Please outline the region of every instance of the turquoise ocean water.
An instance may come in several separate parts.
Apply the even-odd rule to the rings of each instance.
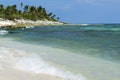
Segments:
[[[120,79],[119,66],[120,68],[119,62],[120,64],[120,25],[118,24],[97,24],[97,25],[69,26],[56,26],[58,27],[52,26],[43,26],[32,28],[21,28],[13,30],[7,30],[8,32],[8,34],[2,35],[0,37],[1,39],[8,38],[12,38],[13,41],[21,42],[22,43],[33,44],[37,46],[42,45],[50,47],[68,51],[72,53],[73,54],[65,53],[64,54],[64,56],[61,56],[63,53],[48,54],[49,56],[47,56],[46,60],[52,61],[59,64],[64,66],[70,70],[76,73],[82,72],[85,75],[91,80],[118,80]],[[80,57],[79,56],[86,56],[90,58],[91,60],[91,62],[86,59],[83,59]],[[70,56],[69,57],[69,59],[65,59],[68,58],[65,56],[69,55],[74,55],[74,54],[78,56]],[[60,59],[54,59],[54,56],[55,54],[58,58]],[[107,69],[107,67],[110,67],[110,69]],[[50,56],[51,54],[52,56],[51,58]],[[97,58],[98,60],[98,61],[96,60]],[[59,56],[56,55],[61,55]],[[103,63],[102,61],[103,59]]]

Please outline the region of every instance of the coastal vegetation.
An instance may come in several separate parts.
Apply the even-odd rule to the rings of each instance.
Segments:
[[[46,9],[41,6],[36,7],[36,6],[25,5],[22,3],[20,4],[21,8],[22,9],[18,9],[17,6],[18,5],[10,5],[12,6],[9,5],[5,7],[3,4],[0,4],[0,18],[5,19],[11,20],[18,19],[33,20],[33,21],[40,20],[44,20],[44,19],[52,21],[58,21],[59,19],[59,17],[55,17],[57,16],[51,12],[49,14],[49,11],[48,13]]]

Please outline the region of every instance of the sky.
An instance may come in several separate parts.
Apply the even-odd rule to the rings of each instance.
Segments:
[[[0,0],[0,4],[9,5],[17,4],[18,6],[18,8],[20,8],[20,4],[22,1],[24,5],[31,5],[38,6],[40,5],[46,8],[48,12],[52,12],[58,16],[59,18],[60,16],[60,21],[70,23],[79,23],[77,24],[82,23],[120,23],[120,0]]]

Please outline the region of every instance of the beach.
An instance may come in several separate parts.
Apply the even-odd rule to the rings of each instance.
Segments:
[[[61,22],[55,21],[45,20],[47,19],[41,20],[35,20],[37,21],[29,20],[22,19],[8,20],[0,18],[0,27],[7,28],[8,27],[9,29],[9,27],[13,28],[26,27],[40,26],[59,26],[64,24]]]
[[[4,47],[0,47],[0,79],[3,80],[9,80],[7,79],[12,80],[63,80],[63,79],[53,75],[47,74],[42,73],[38,74],[31,71],[26,71],[22,69],[18,69],[15,65],[16,64],[16,60],[15,56],[19,56],[21,57],[26,54],[22,54],[22,52],[17,51],[19,50],[14,49],[10,48],[12,49],[8,48],[10,49]],[[29,67],[31,67],[30,65]]]
[[[26,71],[13,68],[14,67],[10,65],[14,65],[10,63],[13,63],[11,59],[11,58],[7,60],[4,60],[3,62],[2,58],[2,54],[0,57],[0,79],[3,80],[9,80],[7,79],[12,80],[63,80],[63,79],[56,76],[51,75],[47,74],[39,74],[33,73],[30,71]],[[21,27],[25,27],[27,28],[35,26],[41,26],[39,25],[43,26],[47,26],[54,25],[56,26],[64,24],[62,23],[53,21],[43,20],[31,21],[33,20],[26,20],[22,19],[16,20],[12,21],[14,20],[5,20],[1,18],[0,19],[0,27],[4,28],[5,26],[5,28],[9,27],[14,28]],[[12,49],[11,48],[10,54],[12,54],[17,55],[16,50]],[[1,54],[7,53],[3,51],[3,53],[1,49],[2,48],[4,47],[1,47],[0,46],[0,50]],[[0,32],[4,34],[4,31]],[[5,33],[7,33],[6,31]]]
[[[0,80],[9,80],[7,79],[12,80],[64,80],[62,79],[61,79],[57,77],[45,74],[34,74],[30,72],[27,72],[13,69],[7,69],[9,70],[6,69],[4,70],[0,70]]]
[[[0,62],[1,78],[7,79],[5,78],[8,78],[3,76],[6,74],[11,76],[7,76],[9,77],[14,75],[17,74],[17,75],[11,78],[17,78],[15,77],[22,79],[30,76],[30,79],[37,80],[42,76],[43,80],[47,78],[43,76],[50,76],[50,80],[58,79],[63,80],[115,80],[119,80],[120,71],[119,66],[120,68],[119,59],[119,32],[120,28],[116,25],[105,25],[92,26],[92,28],[89,24],[88,26],[60,26],[56,27],[52,26],[44,27],[25,28],[26,29],[19,28],[14,30],[1,30],[0,34]],[[113,27],[108,27],[110,26],[115,26]],[[6,72],[10,72],[9,74]],[[6,33],[2,33],[5,32],[6,31]],[[13,70],[13,72],[10,71]]]
[[[1,42],[2,40],[0,42],[0,46],[6,46],[4,47],[0,47],[0,75],[1,73],[0,79],[6,80],[8,79],[12,80],[13,79],[19,80],[23,79],[32,80],[77,80],[75,79],[82,80],[88,80],[85,77],[80,74],[78,76],[78,74],[76,75],[70,72],[63,69],[58,68],[60,67],[55,67],[56,63],[50,63],[52,62],[48,60],[47,61],[45,57],[46,53],[50,52],[51,53],[55,52],[63,53],[64,51],[65,50],[56,49],[44,46],[38,46],[26,44],[25,45],[21,43],[17,42],[5,41],[4,39],[5,44]],[[36,53],[40,51],[41,51],[41,54],[39,55],[35,53]],[[35,50],[30,49],[34,47],[37,47],[33,49]],[[16,45],[10,45],[14,43]],[[36,52],[33,54],[30,54],[34,52]],[[41,58],[40,56],[41,56],[43,57]],[[48,57],[47,55],[46,57]],[[9,77],[6,77],[7,76]]]
[[[32,1],[26,0],[1,0],[0,7],[0,80],[120,80],[120,14],[120,10],[116,9],[120,6],[120,1],[118,0],[78,0],[58,0],[60,1],[52,0],[30,0]]]

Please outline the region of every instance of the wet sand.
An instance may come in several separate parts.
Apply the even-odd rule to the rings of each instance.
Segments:
[[[45,74],[37,74],[30,72],[26,72],[18,70],[12,69],[1,69],[0,72],[0,80],[63,80],[58,77],[53,76]]]

